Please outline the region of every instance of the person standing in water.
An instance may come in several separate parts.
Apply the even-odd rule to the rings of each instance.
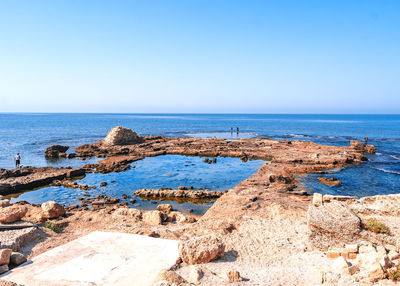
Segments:
[[[239,134],[239,127],[236,128],[236,133]]]
[[[233,127],[231,127],[230,129],[231,135],[233,132]]]
[[[15,164],[16,168],[20,168],[20,163],[21,157],[19,153],[17,153],[14,158],[15,160]]]

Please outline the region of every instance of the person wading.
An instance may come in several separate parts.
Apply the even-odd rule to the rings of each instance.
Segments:
[[[15,164],[16,168],[20,168],[20,164],[21,156],[20,157],[19,153],[17,153],[14,158],[15,160]]]

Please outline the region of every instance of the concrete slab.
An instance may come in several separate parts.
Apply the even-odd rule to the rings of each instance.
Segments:
[[[55,248],[38,256],[0,277],[2,279],[25,285],[44,285],[48,286],[79,285],[151,285],[160,270],[169,268],[174,265],[179,256],[178,251],[178,241],[154,238],[133,234],[106,232],[97,232],[97,231]]]

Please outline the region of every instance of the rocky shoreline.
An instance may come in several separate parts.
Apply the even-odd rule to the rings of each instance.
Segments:
[[[61,231],[34,245],[28,255],[34,256],[56,245],[93,230],[106,230],[127,232],[180,240],[180,260],[174,268],[160,274],[158,283],[167,281],[167,285],[187,285],[191,283],[203,285],[219,285],[231,282],[247,285],[373,285],[391,285],[398,272],[400,245],[400,195],[377,196],[360,198],[314,194],[311,198],[304,192],[296,190],[297,183],[293,175],[311,173],[319,173],[360,163],[367,159],[364,153],[375,153],[375,147],[352,141],[349,147],[326,146],[308,142],[292,141],[277,141],[264,138],[246,139],[231,142],[223,139],[169,138],[158,136],[139,137],[136,133],[121,137],[121,132],[132,132],[118,128],[119,132],[113,131],[113,138],[75,148],[76,155],[80,157],[105,157],[104,161],[84,168],[84,172],[95,172],[122,171],[132,160],[165,154],[193,155],[213,158],[218,156],[243,157],[262,159],[267,161],[255,174],[219,197],[202,218],[172,211],[170,206],[159,204],[155,211],[143,211],[127,208],[119,203],[110,204],[88,210],[73,208],[66,210],[66,214],[52,218],[43,217],[43,206],[25,206],[29,209],[20,219],[43,223],[53,222]],[[194,195],[194,190],[140,190],[137,195],[162,197],[167,195],[184,196]],[[20,180],[27,175],[14,173],[8,177],[0,179],[1,183]],[[9,208],[17,207],[4,205],[3,212],[8,213]]]

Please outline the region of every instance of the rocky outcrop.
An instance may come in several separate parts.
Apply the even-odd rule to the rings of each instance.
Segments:
[[[223,194],[223,192],[216,191],[202,190],[185,190],[179,189],[181,190],[163,189],[140,189],[142,190],[137,190],[134,194],[139,197],[143,197],[164,198],[177,198],[200,199],[213,199],[221,197]]]
[[[85,170],[80,168],[63,168],[43,167],[39,168],[31,167],[24,167],[21,172],[7,172],[0,180],[0,195],[5,195],[23,191],[51,184],[54,180],[61,180],[65,178],[69,178],[81,176],[85,175]]]
[[[185,241],[181,241],[179,245],[179,253],[182,261],[189,265],[196,264],[207,263],[215,259],[223,254],[225,250],[225,246],[223,242],[214,235],[204,235],[206,236],[194,237],[189,239]]]
[[[119,126],[112,128],[107,135],[101,142],[104,145],[110,146],[119,145],[129,145],[138,144],[144,142],[143,138],[141,137],[136,133],[130,129]]]
[[[319,181],[324,184],[331,186],[337,186],[342,185],[342,182],[337,179],[338,178],[330,177],[332,178],[319,177],[318,180]]]
[[[307,219],[310,232],[310,241],[316,246],[322,248],[333,245],[343,241],[352,241],[357,237],[361,230],[361,219],[349,209],[344,203],[336,201],[331,202],[331,203],[318,206],[312,204],[309,206]]]
[[[48,147],[45,151],[45,157],[50,158],[65,158],[67,157],[66,152],[69,148],[68,146],[56,145],[55,145]]]

